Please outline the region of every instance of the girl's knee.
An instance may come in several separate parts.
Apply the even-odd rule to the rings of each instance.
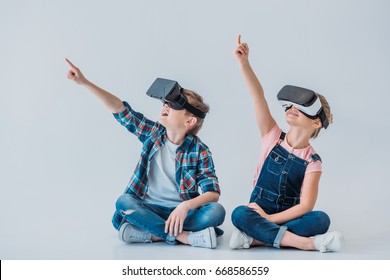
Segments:
[[[246,206],[237,206],[233,211],[231,216],[232,222],[237,228],[239,226],[240,222],[244,221],[247,219],[248,213],[249,208]]]
[[[324,232],[328,231],[331,222],[330,218],[325,212],[321,211],[315,211],[318,222],[318,224],[321,228],[323,232]]]

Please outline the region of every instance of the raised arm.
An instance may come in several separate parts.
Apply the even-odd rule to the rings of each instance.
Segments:
[[[83,86],[88,89],[91,93],[99,99],[107,109],[113,113],[118,113],[124,111],[125,107],[120,99],[114,95],[100,88],[85,78],[81,71],[66,58],[65,59],[70,67],[70,69],[67,74],[68,79],[72,80],[78,84]]]
[[[239,35],[237,41],[238,45],[234,51],[237,60],[242,72],[245,79],[246,84],[254,103],[256,118],[260,133],[262,137],[266,135],[275,125],[276,123],[269,110],[267,102],[264,96],[264,92],[261,84],[250,65],[248,58],[249,52],[249,48],[247,43],[241,43],[241,35]]]

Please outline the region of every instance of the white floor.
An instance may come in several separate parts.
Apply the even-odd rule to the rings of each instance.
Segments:
[[[116,250],[114,258],[119,259],[222,259],[236,260],[249,259],[256,259],[279,260],[287,259],[304,260],[331,260],[346,259],[350,260],[367,259],[390,259],[390,246],[389,242],[384,244],[384,239],[368,243],[362,239],[350,237],[344,249],[336,253],[324,253],[303,251],[287,248],[281,249],[277,249],[269,247],[259,247],[246,250],[231,250],[228,245],[231,231],[230,227],[224,236],[218,238],[219,245],[215,250],[211,250],[199,248],[192,248],[182,245],[173,247],[162,243],[158,243],[149,245],[119,244],[114,245]]]
[[[176,259],[184,260],[189,259],[237,260],[250,259],[285,260],[285,259],[306,260],[355,260],[370,259],[375,260],[390,259],[390,243],[387,236],[360,236],[351,232],[344,232],[346,240],[346,245],[340,252],[332,253],[308,252],[288,248],[280,249],[261,247],[253,248],[246,250],[231,250],[228,245],[233,227],[228,219],[222,227],[225,231],[224,235],[218,238],[218,247],[214,249],[195,248],[184,245],[178,245],[174,246],[161,242],[150,244],[124,244],[118,240],[116,231],[108,223],[99,228],[103,224],[90,222],[88,226],[81,221],[61,223],[60,217],[54,225],[45,228],[37,218],[34,222],[34,226],[28,222],[23,222],[22,214],[20,221],[16,223],[14,228],[1,231],[0,249],[0,259],[16,260],[43,259],[52,259],[65,260],[69,259],[82,260],[86,259],[97,260],[120,260],[135,259],[156,260],[165,259],[169,260]],[[41,227],[42,231],[33,230]]]

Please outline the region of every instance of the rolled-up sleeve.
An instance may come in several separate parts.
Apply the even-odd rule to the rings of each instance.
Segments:
[[[198,164],[198,168],[197,181],[198,185],[201,189],[203,193],[210,191],[214,191],[219,193],[220,195],[220,189],[218,179],[216,175],[213,161],[211,152],[207,149],[205,149],[200,151]]]

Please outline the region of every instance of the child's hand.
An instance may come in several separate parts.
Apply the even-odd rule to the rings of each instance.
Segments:
[[[237,42],[238,45],[234,51],[234,53],[240,65],[241,64],[246,63],[248,62],[249,48],[247,44],[248,43],[241,43],[241,35],[238,35]]]
[[[174,211],[173,210],[165,223],[165,233],[168,233],[169,230],[169,235],[174,236],[176,236],[182,232],[183,230],[184,221],[187,216],[189,209],[188,204],[184,201],[178,205]]]
[[[66,62],[67,62],[71,69],[68,71],[67,76],[68,79],[72,80],[78,84],[84,84],[88,81],[87,80],[78,68],[74,65],[66,58],[65,57]]]
[[[269,220],[269,215],[256,203],[249,203],[247,206],[252,209],[256,212],[261,216],[266,219]]]

